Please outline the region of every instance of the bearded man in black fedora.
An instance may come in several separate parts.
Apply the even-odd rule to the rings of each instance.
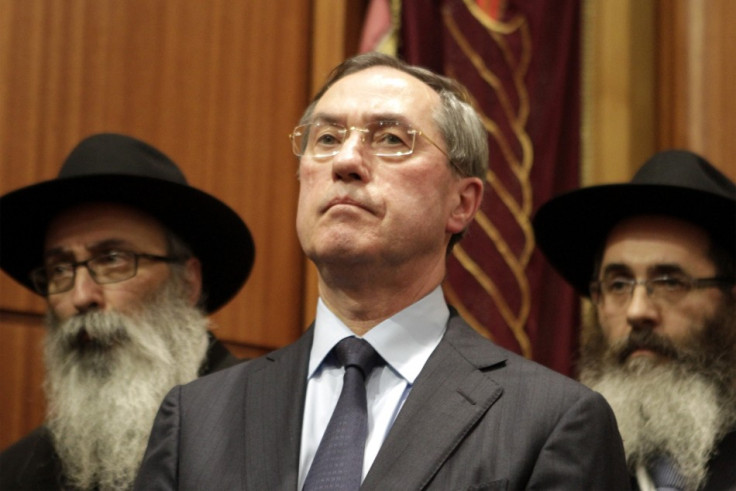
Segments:
[[[656,154],[642,166],[630,183],[588,187],[557,197],[541,207],[533,221],[539,246],[551,263],[582,295],[591,299],[596,320],[584,333],[580,364],[580,380],[604,395],[615,411],[635,489],[719,490],[736,489],[736,277],[734,268],[736,225],[736,185],[703,158],[688,151],[672,150]]]
[[[0,267],[22,285],[45,297],[48,305],[44,354],[48,408],[44,424],[0,454],[0,489],[125,489],[132,486],[158,406],[169,388],[238,362],[208,330],[208,316],[229,301],[245,283],[254,261],[254,244],[247,226],[229,206],[212,196],[190,186],[177,165],[157,149],[135,138],[117,134],[97,134],[82,140],[67,157],[57,178],[10,192],[0,198],[2,223]]]

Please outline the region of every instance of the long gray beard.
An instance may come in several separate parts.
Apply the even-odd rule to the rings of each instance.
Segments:
[[[619,356],[622,345],[612,347],[606,346],[599,328],[592,345],[598,345],[583,355],[580,380],[606,398],[615,413],[630,469],[633,474],[638,466],[646,466],[656,456],[669,455],[677,463],[680,472],[687,482],[687,489],[698,490],[706,481],[709,461],[718,443],[736,424],[736,342],[733,334],[736,330],[733,313],[723,312],[708,323],[702,336],[695,336],[687,341],[687,348],[664,344],[676,358],[666,362],[641,357],[622,362]]]
[[[172,278],[154,298],[132,314],[126,315],[116,312],[92,312],[61,322],[52,315],[47,316],[49,328],[45,344],[46,379],[45,388],[49,406],[46,423],[52,435],[55,448],[61,460],[65,477],[69,485],[79,489],[130,489],[144,453],[153,420],[164,395],[174,386],[194,379],[205,356],[208,343],[206,331],[208,322],[202,312],[186,303],[180,290]],[[86,343],[80,341],[87,336],[94,341]]]

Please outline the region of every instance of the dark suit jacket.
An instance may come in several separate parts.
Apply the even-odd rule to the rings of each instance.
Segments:
[[[0,491],[17,490],[55,490],[66,489],[65,479],[62,473],[61,463],[57,454],[54,449],[50,434],[42,425],[0,453]],[[240,362],[237,358],[230,354],[226,347],[210,334],[210,344],[205,361],[202,366],[201,373],[205,374],[230,367]]]
[[[500,348],[473,331],[458,315],[452,314],[445,336],[422,370],[363,483],[361,490],[416,490],[495,489],[624,490],[630,487],[622,446],[612,411],[602,397],[572,380]],[[297,486],[302,414],[306,388],[308,359],[312,340],[312,328],[299,341],[269,355],[173,389],[160,407],[135,489],[232,490],[295,490]]]

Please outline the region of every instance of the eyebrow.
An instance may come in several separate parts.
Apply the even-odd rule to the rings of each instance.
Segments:
[[[662,263],[660,264],[655,264],[647,268],[647,275],[651,277],[656,276],[660,276],[670,274],[687,274],[680,264],[674,263]],[[611,274],[627,274],[633,276],[633,271],[629,266],[623,263],[612,263],[605,266],[605,267],[602,271],[602,275],[605,276]]]
[[[687,274],[683,268],[678,264],[671,264],[668,263],[664,264],[657,264],[648,269],[649,274],[654,275],[681,274]]]
[[[396,121],[401,122],[410,126],[414,124],[410,122],[405,115],[394,113],[378,113],[372,115],[365,120],[372,122],[377,121]],[[324,122],[336,124],[345,124],[342,122],[346,119],[327,113],[321,112],[312,114],[311,122]]]
[[[624,274],[633,275],[631,268],[626,265],[622,263],[612,263],[607,265],[603,268],[601,272],[601,276],[603,277],[607,276],[611,274]]]
[[[110,238],[85,246],[85,250],[92,254],[93,254],[117,248],[132,248],[132,244],[128,241],[117,238]],[[44,260],[47,260],[55,258],[59,259],[68,258],[74,258],[74,254],[69,249],[62,247],[56,247],[50,249],[44,253]]]

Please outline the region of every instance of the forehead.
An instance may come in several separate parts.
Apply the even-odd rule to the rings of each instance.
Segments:
[[[430,87],[418,79],[402,71],[387,67],[380,66],[370,68],[348,75],[334,83],[325,93],[317,103],[314,112],[318,116],[324,115],[344,120],[351,124],[366,122],[381,116],[394,116],[406,118],[410,122],[425,127],[432,122],[432,115],[440,103],[439,95]]]
[[[708,256],[710,241],[708,233],[700,227],[692,223],[665,216],[641,216],[622,220],[609,233],[604,249],[603,265],[613,262],[627,264],[631,266],[651,267],[660,264],[680,265],[684,270],[694,273],[714,268],[712,262]]]
[[[115,203],[86,203],[65,210],[58,214],[50,223],[46,233],[45,250],[56,248],[89,247],[99,242],[115,240],[135,246],[146,247],[163,247],[166,243],[165,229],[161,223],[152,216],[133,207]]]

